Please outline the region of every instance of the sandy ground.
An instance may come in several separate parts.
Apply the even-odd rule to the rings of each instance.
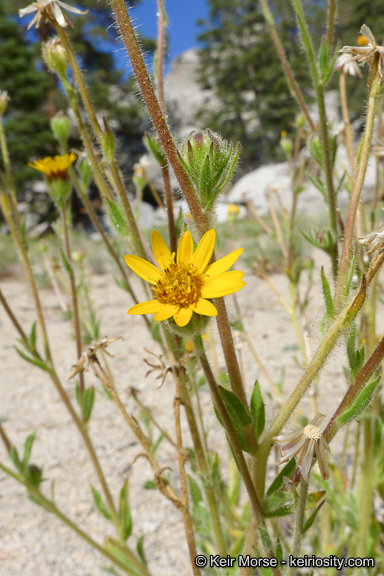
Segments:
[[[1,308],[0,313],[0,345],[1,387],[0,418],[11,440],[21,451],[25,439],[33,430],[37,433],[31,461],[44,467],[44,490],[48,496],[51,479],[55,481],[56,504],[62,509],[97,541],[102,542],[105,534],[112,534],[111,526],[96,512],[90,492],[89,483],[99,486],[81,438],[46,374],[22,361],[13,348],[16,332]],[[143,483],[152,478],[150,467],[142,457],[134,462],[141,449],[113,403],[98,394],[90,427],[91,436],[113,493],[116,499],[125,477],[129,476],[133,526],[133,533],[129,541],[134,548],[137,537],[145,534],[145,548],[151,573],[155,576],[177,576],[191,573],[180,513],[157,492],[143,490]],[[30,501],[23,487],[0,471],[0,576],[101,576],[108,561],[83,542],[58,520]],[[126,311],[131,303],[127,294],[118,288],[110,277],[94,275],[89,282],[93,300],[102,317],[101,336],[121,336],[125,339],[112,345],[115,356],[111,363],[121,397],[129,412],[138,415],[138,409],[128,392],[129,386],[136,386],[145,404],[153,408],[158,422],[172,434],[174,385],[170,377],[160,390],[153,374],[146,378],[147,367],[143,362],[145,346],[155,349],[149,340],[141,317],[128,317]],[[248,272],[245,279],[248,285],[237,295],[251,340],[274,380],[278,380],[285,366],[284,394],[289,395],[301,373],[293,358],[300,355],[291,322],[276,297],[260,279]],[[74,383],[66,378],[76,357],[70,326],[61,313],[52,290],[40,290],[58,370],[70,398],[74,401]],[[344,381],[342,374],[343,352],[340,344],[322,372],[318,385],[318,405],[321,412],[330,416],[343,395]],[[30,327],[34,321],[35,315],[29,290],[21,280],[5,280],[1,287],[20,322]],[[221,455],[226,453],[224,435],[213,414],[208,390],[202,389],[203,410],[210,424],[210,443]],[[321,293],[317,289],[313,291],[308,314],[309,342],[313,351],[319,339],[318,327],[324,311]],[[264,391],[268,391],[268,385],[244,343],[241,353],[248,395],[257,377]],[[164,441],[158,452],[158,458],[162,465],[172,467],[172,478],[178,487],[177,461],[174,449]],[[286,277],[275,274],[270,278],[281,293],[288,298]],[[299,407],[311,416],[310,404],[307,400]],[[1,462],[8,462],[4,447],[0,445]],[[186,447],[192,444],[185,428],[184,440]],[[229,312],[233,314],[233,302],[229,296],[227,300]],[[223,362],[218,341],[216,347],[221,367]],[[94,377],[89,373],[87,383],[94,382]],[[337,457],[337,444],[333,450],[333,458]],[[323,263],[320,253],[316,264]],[[318,268],[313,275],[319,279]]]

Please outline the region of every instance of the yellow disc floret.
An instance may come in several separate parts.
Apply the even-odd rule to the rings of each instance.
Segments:
[[[156,287],[152,287],[155,297],[160,303],[167,304],[172,304],[179,305],[183,307],[187,307],[197,301],[201,294],[202,278],[196,267],[189,263],[178,262],[170,264],[164,271],[156,285]]]

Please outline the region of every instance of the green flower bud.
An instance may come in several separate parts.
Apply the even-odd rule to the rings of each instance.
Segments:
[[[143,154],[140,158],[139,162],[134,164],[133,168],[134,168],[133,178],[132,178],[135,188],[141,190],[144,188],[147,183],[147,178],[146,169],[150,164],[147,156]]]
[[[42,477],[43,473],[42,469],[35,465],[31,464],[32,465],[28,465],[27,469],[25,471],[24,475],[26,480],[32,485],[37,488],[38,488],[42,481]]]
[[[165,154],[162,146],[158,137],[153,137],[149,134],[147,132],[143,138],[143,142],[148,151],[152,154],[162,168],[167,164],[167,158]]]
[[[238,161],[240,150],[240,143],[237,144],[235,148],[218,134],[214,133],[208,129],[201,132],[192,132],[182,145],[180,151],[180,157],[187,172],[206,210],[211,209],[218,195],[228,182],[232,176]]]
[[[60,38],[54,37],[43,45],[42,54],[43,52],[43,58],[47,65],[50,70],[58,75],[60,78],[65,77],[69,61],[67,54],[61,42]]]
[[[0,117],[3,115],[7,107],[7,105],[10,100],[7,91],[0,91]]]
[[[287,132],[284,129],[281,133],[281,136],[280,145],[282,149],[285,153],[287,156],[291,155],[293,148],[293,144],[292,140],[286,137]]]
[[[55,137],[61,142],[66,144],[68,140],[70,132],[70,123],[68,118],[62,113],[64,112],[60,112],[54,116],[51,120],[50,125],[51,123],[51,129]]]
[[[305,115],[302,113],[298,113],[296,116],[295,121],[297,128],[304,128],[306,121]]]

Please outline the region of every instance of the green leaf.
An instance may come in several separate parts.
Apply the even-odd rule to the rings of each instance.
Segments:
[[[28,436],[25,442],[24,447],[24,452],[22,465],[25,469],[28,464],[36,433],[37,432],[34,432]]]
[[[327,196],[327,195],[324,183],[318,178],[313,177],[313,176],[308,173],[306,173],[307,178],[311,181],[314,186],[319,190],[324,197],[325,199]]]
[[[128,284],[126,279],[124,278],[114,278],[116,285],[120,288],[130,293],[129,285]]]
[[[118,233],[124,237],[128,236],[128,229],[123,216],[119,208],[113,201],[106,197],[108,211],[110,220],[112,224]]]
[[[265,516],[270,518],[275,517],[285,516],[290,514],[293,512],[294,506],[291,494],[287,492],[275,492],[270,496],[264,500],[263,505],[263,511]]]
[[[302,531],[303,536],[309,529],[310,529],[314,522],[318,513],[325,502],[325,500],[323,500],[318,507],[315,508],[309,517],[305,522]]]
[[[339,54],[336,50],[331,60],[328,65],[328,67],[326,71],[322,80],[322,83],[324,87],[328,84],[330,78],[334,70],[335,63],[337,58]]]
[[[61,249],[60,251],[63,264],[66,271],[69,275],[72,275],[73,271],[72,272],[72,267],[65,254],[63,250]]]
[[[230,180],[232,176],[238,160],[241,149],[240,143],[238,143],[236,147],[236,151],[234,155],[225,177],[223,180],[215,190],[213,195],[211,199],[205,207],[205,210],[208,211],[212,206],[219,194]]]
[[[29,338],[29,342],[32,349],[35,349],[36,345],[36,321],[35,321],[32,326]]]
[[[326,314],[327,318],[329,321],[333,319],[334,315],[334,308],[332,295],[329,283],[326,277],[324,272],[324,268],[322,266],[321,271],[321,275],[323,291],[324,298],[326,306]]]
[[[91,487],[92,493],[94,500],[96,506],[98,510],[106,519],[111,520],[112,520],[112,515],[110,509],[104,503],[98,491],[92,486]]]
[[[12,462],[19,471],[19,472],[23,472],[23,465],[19,458],[17,449],[15,446],[11,446],[10,454],[9,455]]]
[[[95,390],[93,386],[89,387],[89,388],[84,390],[83,398],[82,411],[84,419],[84,422],[87,423],[90,419],[92,412],[95,400]]]
[[[260,388],[258,381],[256,381],[253,390],[250,403],[250,408],[251,414],[253,421],[256,434],[259,439],[264,429],[265,423],[265,407]]]
[[[325,75],[327,71],[328,65],[327,67],[328,61],[328,52],[327,45],[325,37],[323,37],[322,40],[319,57],[319,66],[322,79]]]
[[[39,360],[39,359],[28,356],[23,352],[15,346],[14,347],[17,352],[23,359],[45,371],[49,371],[48,367],[44,362]]]
[[[156,490],[157,488],[155,482],[151,480],[149,480],[145,482],[143,486],[145,490]]]
[[[232,392],[219,385],[219,391],[228,413],[230,419],[242,450],[249,451],[249,447],[247,444],[245,436],[245,428],[251,424],[252,424],[252,420],[244,405],[238,397]]]
[[[203,164],[200,177],[200,183],[199,187],[200,193],[200,199],[206,204],[211,198],[212,189],[211,178],[211,174],[210,157],[208,153]]]
[[[122,489],[120,493],[119,508],[119,518],[120,520],[119,535],[125,542],[131,534],[132,530],[132,520],[130,508],[129,503],[129,493],[128,480],[126,479],[123,485]]]
[[[192,476],[188,475],[188,480],[189,488],[193,504],[196,506],[201,502],[203,501],[203,497],[200,488],[197,483]]]
[[[140,536],[137,542],[137,551],[140,558],[145,566],[147,567],[147,561],[144,550],[144,536]]]
[[[362,391],[351,407],[348,409],[337,418],[337,423],[342,426],[346,425],[347,423],[356,418],[364,411],[371,401],[376,387],[380,380],[380,376],[366,386]]]
[[[270,486],[267,491],[267,495],[269,496],[282,487],[284,482],[284,478],[289,478],[293,473],[295,471],[296,465],[294,458],[292,458],[284,467],[276,477]]]

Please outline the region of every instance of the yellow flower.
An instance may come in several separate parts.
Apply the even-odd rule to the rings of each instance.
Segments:
[[[189,323],[194,313],[204,316],[217,316],[217,310],[209,299],[229,295],[241,289],[246,284],[242,280],[244,273],[240,271],[227,271],[237,260],[243,249],[238,249],[214,263],[209,265],[210,260],[213,252],[216,234],[214,230],[210,230],[203,236],[195,250],[190,232],[186,231],[181,238],[176,255],[170,251],[160,234],[155,229],[151,236],[152,249],[159,268],[139,257],[134,255],[125,255],[125,262],[138,276],[152,284],[151,288],[156,296],[153,300],[138,304],[129,309],[127,313],[135,315],[155,313],[155,321],[164,321],[172,317],[179,327],[184,327]]]
[[[62,8],[75,14],[85,14],[89,11],[82,11],[65,3],[60,0],[37,0],[25,8],[19,10],[19,17],[36,12],[36,14],[28,26],[29,30],[35,23],[37,28],[38,28],[43,17],[53,22],[57,22],[60,27],[67,27],[68,25],[72,26],[71,22],[62,10]]]
[[[53,180],[68,179],[68,169],[73,163],[76,159],[76,155],[74,153],[70,153],[63,156],[47,157],[43,159],[37,160],[33,163],[29,163],[28,165],[33,168],[45,174],[48,180]]]

